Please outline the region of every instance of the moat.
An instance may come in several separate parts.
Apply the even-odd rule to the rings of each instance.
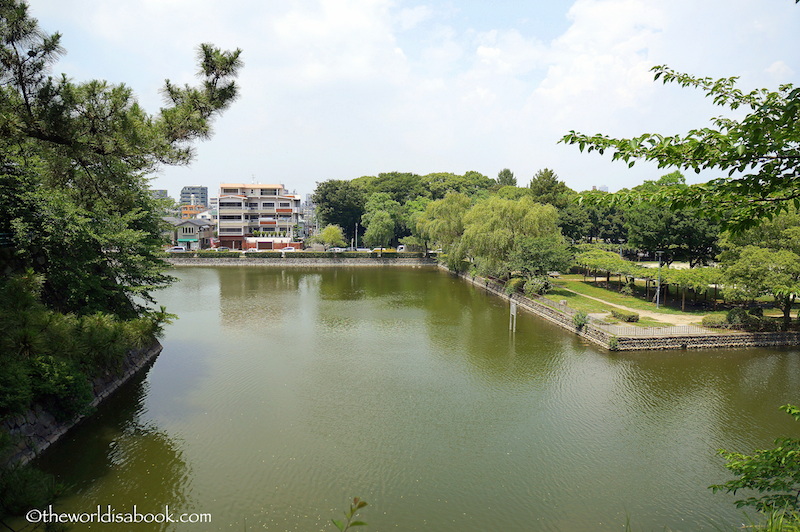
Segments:
[[[341,517],[350,497],[359,496],[371,504],[361,513],[370,530],[439,531],[621,530],[628,521],[634,530],[716,530],[745,522],[744,514],[733,505],[734,496],[712,493],[706,486],[729,479],[717,448],[744,451],[768,447],[777,435],[797,436],[800,429],[777,406],[800,402],[800,349],[766,349],[609,353],[540,318],[520,312],[516,334],[509,333],[509,304],[435,268],[311,268],[193,267],[174,270],[180,281],[157,296],[179,318],[163,337],[164,350],[145,377],[130,384],[36,462],[72,488],[55,510],[81,512],[110,504],[122,512],[136,504],[140,511],[159,511],[167,504],[182,511],[212,513],[212,525],[186,525],[178,529],[335,530],[329,519]]]

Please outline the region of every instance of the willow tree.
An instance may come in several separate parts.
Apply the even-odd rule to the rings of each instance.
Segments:
[[[167,80],[162,91],[166,105],[156,114],[149,114],[139,106],[130,87],[101,80],[75,82],[66,75],[54,76],[50,72],[63,51],[58,33],[48,34],[40,28],[23,0],[0,1],[0,212],[0,230],[11,253],[3,255],[11,270],[31,268],[45,277],[43,297],[51,306],[64,311],[88,313],[100,310],[131,317],[144,309],[136,300],[152,301],[150,291],[171,281],[156,253],[162,242],[158,205],[148,192],[148,176],[163,165],[187,165],[192,159],[194,142],[211,137],[211,121],[231,104],[238,92],[234,80],[241,65],[240,50],[225,52],[207,43],[198,48],[200,85],[180,87]]]
[[[462,244],[465,251],[476,260],[483,272],[503,276],[508,272],[510,258],[513,251],[519,248],[524,238],[535,238],[553,235],[561,236],[558,226],[558,214],[556,208],[549,204],[543,205],[535,202],[529,197],[523,197],[518,200],[511,200],[493,196],[477,203],[464,216],[464,229]]]

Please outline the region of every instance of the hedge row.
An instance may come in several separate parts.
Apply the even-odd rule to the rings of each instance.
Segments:
[[[295,257],[300,258],[328,258],[332,259],[339,258],[424,258],[423,252],[392,252],[386,251],[381,253],[377,252],[326,252],[304,251],[282,252],[278,250],[274,251],[273,250],[254,253],[245,253],[237,251],[226,251],[220,252],[208,250],[200,250],[202,251],[175,253],[162,253],[161,256],[170,258],[181,257],[226,258],[239,258],[244,257],[248,259],[256,260],[268,258],[280,258],[284,257],[289,258]]]
[[[622,321],[627,322],[638,322],[640,317],[638,313],[632,312],[627,311],[619,309],[615,309],[610,312],[614,317]]]

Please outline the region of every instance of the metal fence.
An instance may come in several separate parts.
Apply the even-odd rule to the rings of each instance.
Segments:
[[[718,335],[725,331],[705,329],[701,327],[689,325],[685,326],[649,327],[641,327],[611,324],[606,323],[599,320],[593,319],[590,323],[595,327],[609,333],[619,337],[659,337],[682,336],[695,336]]]
[[[595,328],[615,336],[622,337],[659,337],[682,336],[701,336],[716,335],[728,333],[735,334],[731,331],[714,330],[692,325],[657,327],[641,327],[629,325],[610,324],[588,315],[588,323]],[[510,297],[524,304],[526,299],[532,302],[534,310],[538,304],[560,312],[569,317],[574,316],[578,311],[566,305],[537,294],[527,296],[520,293],[515,293]],[[494,281],[489,281],[485,286],[503,294],[504,286]]]

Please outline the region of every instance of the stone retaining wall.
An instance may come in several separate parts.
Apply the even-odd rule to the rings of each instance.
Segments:
[[[385,257],[380,258],[374,257],[323,257],[307,258],[290,256],[284,257],[261,257],[256,256],[250,257],[245,254],[240,257],[194,257],[190,256],[170,257],[164,260],[175,266],[250,266],[273,267],[316,267],[367,266],[371,267],[380,266],[433,266],[437,264],[435,259],[429,258]]]
[[[14,446],[10,454],[6,459],[6,463],[24,465],[59,439],[82,420],[84,415],[71,420],[59,422],[49,413],[37,405],[26,413],[17,415],[0,422],[0,430],[5,430],[10,434]],[[162,350],[161,344],[157,341],[151,347],[130,352],[123,362],[120,372],[106,372],[92,381],[94,398],[90,405],[92,409],[104,400],[132,377],[150,365]]]
[[[511,295],[506,294],[503,286],[481,277],[473,277],[462,272],[459,277],[502,298],[515,301],[519,306],[580,336],[606,349],[617,351],[688,349],[768,347],[800,346],[800,332],[761,332],[757,333],[735,332],[712,334],[641,337],[616,336],[588,323],[580,330],[576,328],[570,315],[538,302],[518,293]]]

